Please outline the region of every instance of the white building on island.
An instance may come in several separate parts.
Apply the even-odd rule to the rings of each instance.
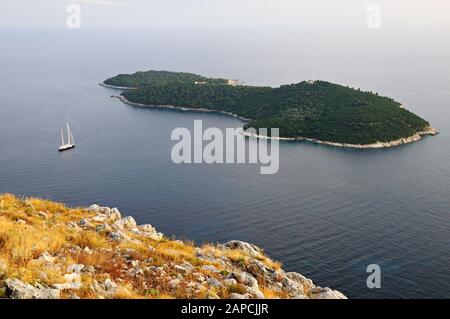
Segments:
[[[237,79],[228,79],[227,82],[228,80],[228,85],[235,86],[240,84],[239,80]]]

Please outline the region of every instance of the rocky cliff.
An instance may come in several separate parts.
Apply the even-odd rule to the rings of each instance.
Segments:
[[[242,299],[253,298],[344,299],[345,295],[332,289],[319,287],[299,273],[282,271],[281,264],[268,258],[261,249],[251,244],[235,240],[222,244],[207,244],[197,247],[191,242],[169,239],[150,225],[138,225],[131,216],[124,217],[118,209],[93,205],[88,208],[69,208],[61,204],[35,198],[20,199],[10,194],[0,195],[0,298],[103,298],[225,298]]]

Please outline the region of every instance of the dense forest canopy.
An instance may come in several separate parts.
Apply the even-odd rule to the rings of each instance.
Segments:
[[[160,71],[150,71],[148,72],[138,72],[132,75],[122,75],[106,80],[105,84],[139,88],[135,90],[127,90],[121,94],[129,101],[150,105],[169,105],[193,108],[202,108],[230,112],[252,120],[244,127],[263,128],[279,128],[281,137],[305,137],[332,142],[354,144],[368,144],[378,142],[387,142],[410,136],[428,127],[429,123],[416,115],[401,107],[399,103],[388,97],[382,97],[371,92],[366,92],[323,81],[306,81],[295,84],[281,86],[277,88],[236,85],[231,87],[225,79],[212,79],[188,73],[180,73]]]
[[[143,72],[139,71],[133,74],[120,74],[103,82],[108,85],[123,87],[137,88],[152,85],[159,85],[171,83],[193,83],[218,84],[226,84],[229,82],[225,79],[220,79],[208,78],[203,76],[190,73],[180,72],[158,71],[149,71]]]

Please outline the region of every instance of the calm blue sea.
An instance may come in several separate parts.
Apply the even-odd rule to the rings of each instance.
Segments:
[[[256,30],[161,30],[138,33],[69,30],[60,32],[46,31],[0,31],[0,192],[39,196],[74,205],[98,204],[118,207],[124,214],[133,216],[141,223],[151,223],[166,235],[192,239],[199,243],[206,241],[219,242],[236,239],[252,242],[264,248],[270,256],[282,262],[287,270],[300,272],[320,285],[333,287],[354,298],[450,297],[450,291],[450,90],[450,46],[447,41],[419,34],[414,37],[401,34],[370,35],[342,30],[305,32],[274,30],[263,32]],[[188,71],[216,77],[238,78],[247,83],[262,85],[276,85],[311,79],[324,79],[394,97],[410,109],[430,121],[442,133],[417,143],[392,149],[363,151],[341,149],[304,143],[280,143],[280,172],[275,175],[259,175],[259,165],[174,165],[170,157],[171,146],[170,133],[176,127],[192,127],[194,119],[202,119],[204,127],[239,127],[242,122],[227,116],[134,108],[109,97],[115,91],[96,84],[115,74],[149,69]],[[58,153],[59,131],[67,120],[70,124],[78,146],[72,151]],[[382,271],[382,288],[370,290],[366,286],[366,266],[379,263]]]

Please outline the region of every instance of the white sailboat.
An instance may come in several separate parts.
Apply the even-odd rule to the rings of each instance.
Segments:
[[[63,130],[61,128],[61,144],[58,149],[60,150],[58,151],[64,151],[75,147],[75,142],[72,134],[68,122],[67,125],[67,143],[65,143],[64,138]]]

